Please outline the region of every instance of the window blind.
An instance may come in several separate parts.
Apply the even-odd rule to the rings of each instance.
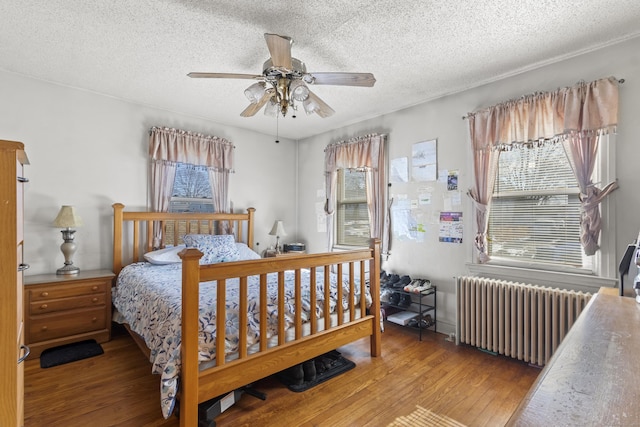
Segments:
[[[561,144],[548,143],[538,147],[518,147],[500,154],[498,172],[490,212],[488,233],[489,253],[492,257],[498,257],[538,263],[583,267],[583,259],[580,241],[580,217],[581,211],[578,186]]]
[[[369,242],[370,231],[369,224],[369,215],[366,197],[366,189],[365,172],[360,170],[352,169],[344,169],[339,171],[338,178],[338,189],[336,215],[336,244],[348,246],[367,246]]]

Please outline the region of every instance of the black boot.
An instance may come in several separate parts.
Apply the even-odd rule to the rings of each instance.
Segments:
[[[289,368],[285,372],[286,378],[289,385],[301,385],[304,383],[305,377],[302,364],[299,364]]]
[[[316,370],[315,361],[313,359],[303,362],[302,366],[304,375],[304,380],[305,382],[314,381],[316,380]]]

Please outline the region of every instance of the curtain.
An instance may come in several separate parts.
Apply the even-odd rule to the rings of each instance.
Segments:
[[[508,149],[514,145],[530,145],[551,142],[563,142],[580,186],[583,212],[581,224],[582,244],[586,254],[593,254],[598,248],[597,243],[600,231],[599,202],[618,186],[613,182],[600,191],[591,181],[599,137],[615,130],[618,112],[618,80],[610,77],[588,83],[582,82],[570,87],[562,88],[552,92],[536,93],[477,111],[468,115],[470,136],[473,150],[475,184],[468,194],[475,202],[477,227],[476,246],[480,263],[488,261],[486,250],[486,229],[499,151]]]
[[[228,171],[210,168],[208,170],[209,179],[213,195],[214,206],[216,207],[216,212],[230,212],[229,205],[228,189],[229,181],[229,175]],[[233,225],[226,221],[220,221],[218,224],[218,234],[231,234],[234,232]],[[217,207],[224,207],[224,209],[220,209]]]
[[[208,167],[209,176],[216,212],[229,212],[228,190],[229,173],[233,171],[233,159],[234,145],[225,139],[177,129],[162,127],[152,127],[150,131],[149,144],[149,154],[151,161],[151,203],[154,210],[160,212],[166,212],[169,206],[175,175],[176,163],[184,163]],[[160,243],[161,237],[161,231],[158,226],[154,231],[154,246]]]
[[[489,219],[489,209],[496,177],[496,171],[498,166],[499,152],[493,149],[489,146],[481,146],[484,142],[478,138],[474,138],[472,133],[472,142],[474,153],[474,187],[467,193],[474,202],[475,211],[476,229],[475,244],[478,251],[478,258],[481,264],[489,261],[487,250],[487,231]],[[471,116],[470,121],[475,119]]]
[[[580,190],[580,199],[582,207],[581,218],[581,242],[586,256],[594,255],[599,249],[598,240],[601,228],[601,219],[599,205],[604,198],[618,187],[616,182],[610,183],[601,189],[594,185],[591,178],[595,165],[599,142],[601,136],[595,133],[576,133],[570,135],[563,143],[570,164],[578,182]]]
[[[325,211],[327,218],[328,250],[333,247],[334,236],[333,219],[335,211],[338,169],[360,168],[364,169],[367,188],[367,200],[370,222],[370,234],[372,238],[378,238],[382,240],[382,252],[386,254],[388,250],[389,239],[385,232],[388,228],[385,223],[386,177],[385,135],[372,134],[329,145],[325,150],[325,164],[326,194]]]

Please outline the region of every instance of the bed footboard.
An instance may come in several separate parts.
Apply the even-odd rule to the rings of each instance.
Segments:
[[[180,415],[181,426],[198,425],[198,404],[238,388],[364,337],[370,337],[371,356],[380,356],[381,346],[379,286],[380,266],[380,241],[373,238],[370,249],[334,253],[299,255],[295,256],[199,266],[201,252],[193,248],[187,248],[181,252],[183,285],[182,312],[182,353]],[[240,287],[239,330],[246,330],[248,321],[246,305],[247,287],[247,276],[260,276],[261,295],[266,295],[266,277],[268,273],[278,273],[279,288],[284,289],[284,271],[295,271],[295,302],[294,339],[286,340],[284,315],[278,317],[277,345],[269,346],[266,338],[266,301],[260,297],[260,338],[258,351],[249,354],[246,335],[241,333],[237,360],[225,361],[225,301],[226,283],[228,279],[239,278]],[[312,315],[308,323],[309,333],[303,334],[301,283],[301,270],[309,270],[311,281],[309,285],[310,301],[323,300],[325,313],[329,312],[329,295],[316,295],[315,277],[318,270],[324,270],[324,291],[329,292],[328,280],[331,270],[348,285],[348,295],[342,295],[342,286],[338,286],[338,301],[348,300],[347,310],[337,303],[335,323],[324,321],[321,329],[319,319]],[[213,280],[217,282],[216,366],[205,370],[199,369],[198,356],[199,325],[198,321],[199,283]],[[356,294],[363,296],[368,293],[372,296],[371,304],[367,307],[366,298],[360,298],[358,303],[354,303]],[[284,295],[278,297],[278,313],[284,313]],[[369,281],[359,279],[367,277],[367,265]]]
[[[370,249],[318,254],[306,254],[204,265],[198,265],[202,253],[193,247],[181,251],[182,297],[180,391],[180,426],[198,426],[198,404],[241,387],[359,339],[369,337],[371,356],[381,355],[380,306],[380,240],[372,239]],[[114,208],[114,233],[113,272],[120,275],[123,266],[140,261],[143,253],[172,244],[180,244],[183,234],[215,234],[221,221],[225,230],[232,229],[237,242],[253,247],[253,208],[248,208],[246,213],[186,214],[151,212],[124,212],[124,205],[115,203]],[[199,343],[199,295],[201,283],[215,281],[216,302],[215,365],[205,370],[198,361]],[[252,307],[258,305],[259,319],[252,323],[253,331],[259,338],[249,346],[247,334],[237,333],[238,346],[233,358],[225,353],[227,286],[233,286],[234,301],[238,300],[237,331],[248,331],[248,281],[259,296],[257,300],[253,292]],[[278,294],[270,301],[271,317],[267,318],[267,287],[271,294]],[[337,286],[329,284],[330,277],[340,279]],[[303,303],[307,301],[306,318],[303,319]]]

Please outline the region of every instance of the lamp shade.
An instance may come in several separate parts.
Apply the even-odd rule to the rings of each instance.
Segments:
[[[275,96],[273,96],[267,103],[264,110],[264,114],[267,116],[272,117],[276,117],[278,112],[279,103],[275,100]]]
[[[285,236],[287,235],[284,229],[283,223],[284,222],[280,220],[276,220],[269,234],[271,235],[278,236]]]
[[[265,93],[265,82],[257,82],[248,87],[244,92],[248,100],[253,104],[257,104]]]
[[[302,80],[293,80],[290,85],[290,89],[291,97],[297,101],[301,102],[306,100],[309,96],[309,90]]]
[[[65,228],[69,228],[78,227],[83,225],[83,220],[76,214],[74,206],[63,205],[53,223],[54,227]]]

